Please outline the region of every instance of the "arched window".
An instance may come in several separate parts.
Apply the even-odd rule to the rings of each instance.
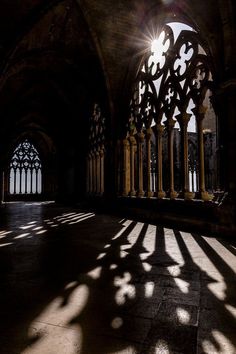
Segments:
[[[171,22],[164,25],[158,37],[150,40],[150,48],[140,67],[134,87],[130,108],[130,116],[127,126],[127,132],[124,157],[125,171],[130,171],[130,175],[125,177],[124,185],[125,189],[124,195],[132,195],[162,198],[166,196],[172,199],[177,198],[210,200],[214,197],[212,193],[216,188],[216,182],[212,176],[216,175],[216,117],[210,101],[213,88],[213,82],[209,59],[200,41],[199,34],[191,26],[178,22]],[[210,159],[206,160],[207,155]]]
[[[21,143],[17,147],[14,151],[10,164],[10,169],[9,194],[41,194],[42,190],[42,167],[40,157],[38,152],[34,145],[26,139]]]
[[[89,126],[89,146],[87,158],[87,193],[91,195],[103,195],[104,191],[104,164],[105,142],[105,119],[103,115],[99,104],[95,103],[93,108],[93,112],[90,119]]]

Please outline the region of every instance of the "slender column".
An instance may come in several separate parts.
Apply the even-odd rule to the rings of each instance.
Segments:
[[[2,189],[1,193],[2,191],[1,195],[2,193],[1,198],[1,203],[4,202],[5,192],[5,174],[3,170],[2,173],[2,187],[1,185]]]
[[[100,153],[99,151],[100,150],[96,151],[96,192],[99,196],[100,192],[100,172],[101,168],[100,163]]]
[[[88,156],[89,169],[88,172],[89,184],[88,193],[90,194],[92,191],[92,158],[90,153]]]
[[[38,194],[38,170],[36,170],[36,194]]]
[[[162,199],[166,194],[163,190],[163,182],[162,163],[162,139],[163,135],[164,127],[161,123],[157,123],[155,127],[156,141],[156,151],[157,171],[157,185],[156,192],[155,194],[157,198]]]
[[[191,174],[192,188],[192,192],[194,192],[194,170],[191,170]]]
[[[14,194],[16,194],[16,171],[18,170],[14,169]],[[9,183],[10,185],[10,180]]]
[[[199,190],[199,175],[198,166],[196,166],[196,190]]]
[[[104,192],[104,147],[102,146],[100,150],[100,192],[102,196]]]
[[[95,193],[96,191],[96,164],[95,155],[93,151],[92,156],[92,193]]]
[[[203,121],[207,108],[202,105],[199,108],[197,116],[197,122],[198,142],[198,155],[199,175],[199,195],[202,200],[207,201],[211,200],[213,199],[213,195],[208,193],[205,188],[205,176],[204,155],[204,150],[203,129]]]
[[[33,171],[31,166],[30,173],[30,192],[32,195],[33,191]]]
[[[173,149],[174,133],[173,129],[175,125],[175,121],[173,118],[169,118],[166,122],[166,126],[168,134],[168,150],[169,166],[169,170],[170,184],[169,188],[168,195],[171,199],[175,199],[178,195],[178,194],[174,189],[174,162]]]
[[[139,132],[137,135],[138,147],[138,190],[137,195],[138,197],[142,197],[144,196],[143,185],[143,150],[144,134],[143,132]]]
[[[25,169],[25,192],[27,195],[28,191],[27,178],[28,171],[29,170]]]
[[[131,196],[135,196],[136,195],[135,186],[135,152],[136,140],[132,134],[129,138],[130,144],[130,194]]]
[[[90,188],[90,167],[89,154],[87,157],[87,167],[86,182],[86,192],[88,195]]]
[[[20,176],[20,180],[19,178],[20,181],[19,190],[20,195],[22,192],[22,171],[21,167],[19,172]],[[37,174],[36,175],[37,177]]]
[[[188,152],[188,134],[187,129],[189,120],[190,120],[191,115],[185,112],[180,114],[177,118],[179,122],[181,129],[181,149],[182,177],[182,191],[181,195],[184,199],[189,200],[193,199],[195,197],[195,193],[189,191],[189,173]]]
[[[129,143],[127,139],[124,139],[123,142],[123,187],[122,196],[127,196],[129,192],[128,187],[129,183],[128,179],[128,175],[129,151],[128,152]]]
[[[153,196],[153,192],[151,190],[151,143],[152,129],[150,128],[148,128],[146,132],[146,142],[147,160],[147,187],[146,196],[149,197],[149,198]]]

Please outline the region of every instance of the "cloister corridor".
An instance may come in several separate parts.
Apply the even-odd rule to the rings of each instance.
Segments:
[[[1,277],[0,302],[0,354],[83,354],[138,353],[142,354],[157,353],[221,353],[234,354],[236,349],[236,296],[235,292],[236,268],[236,245],[223,239],[189,233],[126,219],[58,205],[54,203],[24,203],[20,202],[1,205],[0,254]]]

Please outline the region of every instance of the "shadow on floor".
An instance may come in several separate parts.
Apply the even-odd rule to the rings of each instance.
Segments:
[[[216,251],[205,237],[114,217],[48,204],[15,203],[7,205],[2,214],[0,234],[0,267],[1,271],[0,310],[1,321],[0,330],[0,338],[1,352],[5,354],[22,353],[61,354],[79,353],[84,354],[133,353],[147,354],[162,353],[234,353],[236,342],[235,335],[236,331],[235,310],[236,305],[235,282],[236,275],[234,271],[219,253],[222,246],[226,253],[235,258],[234,247],[216,240]]]

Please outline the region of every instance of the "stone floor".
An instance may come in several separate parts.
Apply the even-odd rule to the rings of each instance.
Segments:
[[[10,203],[0,207],[0,354],[108,354],[112,353],[167,354],[217,353],[236,354],[236,246],[222,239],[189,233],[111,216],[92,213],[48,203]]]

